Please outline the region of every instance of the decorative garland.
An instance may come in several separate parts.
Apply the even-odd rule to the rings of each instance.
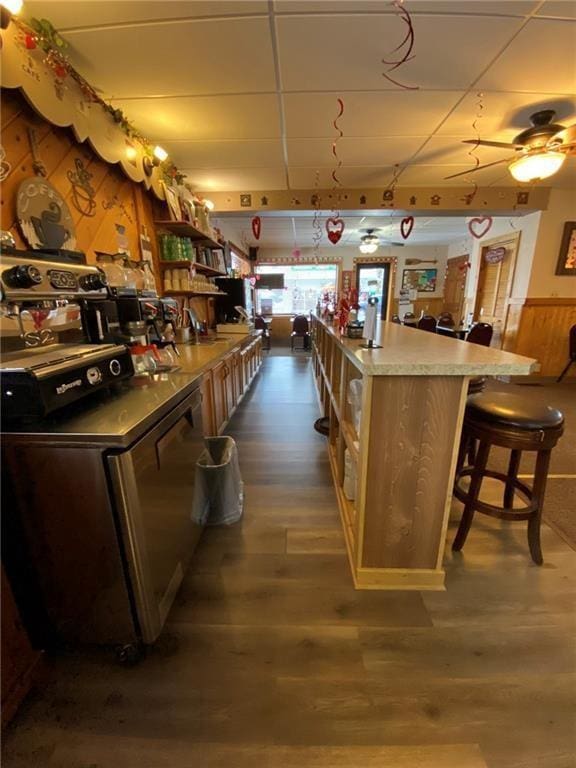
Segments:
[[[337,163],[331,174],[334,183],[333,190],[335,203],[335,195],[336,189],[341,187],[341,182],[337,174],[342,165],[342,161],[338,154],[337,145],[344,134],[338,123],[344,112],[344,103],[342,99],[338,97],[337,101],[338,107],[338,113],[333,122],[334,129],[338,132],[338,136],[332,141],[332,153]],[[332,215],[326,221],[325,226],[328,238],[331,243],[335,246],[340,240],[345,228],[345,221],[340,217],[339,205],[337,211],[335,205],[332,206]]]
[[[477,152],[481,139],[478,122],[483,118],[482,112],[485,108],[483,100],[483,93],[479,92],[476,95],[477,99],[476,106],[476,114],[472,124],[472,129],[476,134],[476,140],[467,153],[475,163],[475,167],[471,171],[478,169],[480,162]],[[462,199],[467,205],[471,205],[478,191],[478,185],[474,179],[470,179],[465,176],[464,179],[474,187],[473,191],[465,195]]]
[[[90,102],[99,104],[112,118],[128,138],[138,141],[142,146],[145,155],[153,156],[153,144],[139,131],[131,123],[121,109],[107,102],[87,80],[73,67],[66,53],[68,44],[47,19],[31,19],[29,24],[17,16],[12,16],[12,22],[22,34],[21,44],[29,52],[39,48],[45,53],[43,62],[53,74],[57,96],[61,99],[66,79],[69,77],[76,82],[85,99]],[[180,186],[185,177],[169,159],[159,165],[164,178],[169,181],[174,181]]]

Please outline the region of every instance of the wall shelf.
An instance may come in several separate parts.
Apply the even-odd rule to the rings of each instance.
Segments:
[[[154,221],[157,228],[166,230],[175,235],[189,238],[196,243],[201,244],[213,249],[225,249],[225,243],[220,243],[196,228],[189,223],[184,221],[160,220],[162,221]]]
[[[210,297],[215,296],[226,296],[225,292],[203,292],[188,290],[164,290],[163,293],[164,296],[206,296]]]
[[[207,265],[192,261],[186,260],[170,261],[162,260],[158,262],[161,269],[184,268],[188,268],[193,267],[198,272],[213,276],[222,277],[226,277],[226,274]]]

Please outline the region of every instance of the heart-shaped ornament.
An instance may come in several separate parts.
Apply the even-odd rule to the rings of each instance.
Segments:
[[[254,236],[256,240],[260,240],[261,228],[261,218],[258,216],[253,217],[251,222],[252,230]]]
[[[408,216],[401,220],[400,229],[403,239],[407,239],[412,231],[414,224],[414,216]]]
[[[472,236],[478,239],[480,239],[485,236],[492,226],[493,220],[491,216],[483,216],[470,219],[468,223],[468,228]]]
[[[333,244],[337,244],[340,240],[345,227],[345,224],[342,218],[337,218],[331,217],[326,220],[326,230],[329,241]]]

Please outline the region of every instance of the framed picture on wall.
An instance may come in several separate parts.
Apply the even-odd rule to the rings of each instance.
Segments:
[[[568,276],[569,275],[576,276],[576,222],[571,221],[565,223],[555,274],[558,275]]]
[[[437,269],[404,269],[402,277],[402,288],[419,292],[434,292],[436,289],[437,275]]]
[[[170,218],[173,221],[182,221],[182,213],[180,205],[180,199],[177,190],[163,182],[161,182],[164,191],[165,197],[168,207]]]

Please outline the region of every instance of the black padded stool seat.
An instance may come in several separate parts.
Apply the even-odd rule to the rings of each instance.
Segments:
[[[563,433],[564,418],[561,412],[554,408],[533,403],[528,397],[506,392],[482,392],[468,397],[464,419],[462,439],[460,444],[454,490],[454,496],[464,503],[464,511],[452,549],[458,551],[462,549],[470,529],[475,511],[500,519],[528,521],[528,544],[533,561],[540,566],[543,561],[540,543],[540,525],[551,451]],[[496,479],[504,483],[503,507],[479,500],[481,484],[485,476]],[[507,473],[488,470],[487,465],[490,449],[494,444],[511,450]],[[537,456],[532,488],[518,479],[518,471],[523,451],[536,452]],[[515,493],[526,503],[523,507],[514,506]],[[469,487],[465,488],[461,482],[464,477],[470,477]],[[476,443],[478,449],[470,451],[470,446]],[[467,456],[470,466],[463,466]]]
[[[564,420],[562,413],[555,408],[535,403],[529,397],[503,392],[485,392],[471,395],[467,400],[466,410],[468,416],[501,425],[509,425],[520,429],[535,430],[558,427],[562,425]]]

